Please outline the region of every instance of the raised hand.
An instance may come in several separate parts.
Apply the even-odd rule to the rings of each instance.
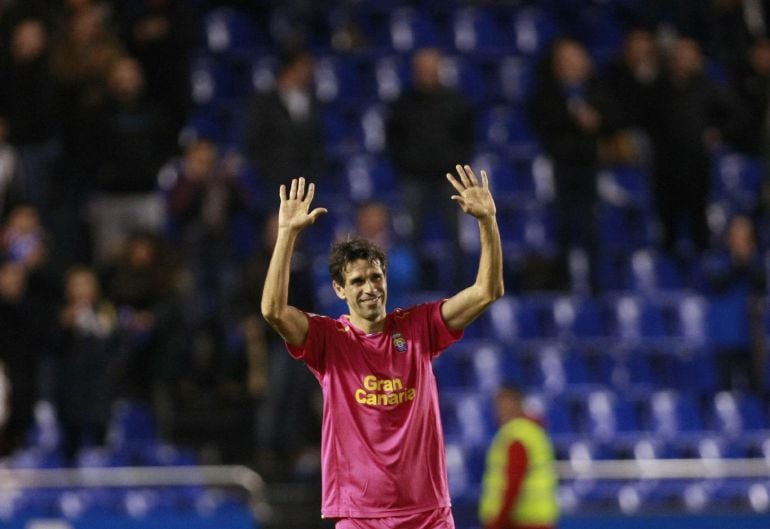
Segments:
[[[456,165],[457,177],[447,172],[447,179],[460,195],[454,195],[450,198],[458,203],[464,212],[480,219],[485,217],[494,216],[496,212],[496,207],[490,191],[487,173],[482,170],[480,174],[481,176],[481,183],[477,178],[472,169],[469,165]]]
[[[296,230],[301,230],[313,223],[321,215],[327,212],[326,208],[316,208],[310,211],[310,206],[314,196],[314,184],[310,182],[306,192],[305,180],[304,176],[297,179],[292,179],[290,188],[287,195],[287,190],[285,185],[281,185],[279,193],[280,197],[280,206],[278,220],[279,228],[288,228]]]

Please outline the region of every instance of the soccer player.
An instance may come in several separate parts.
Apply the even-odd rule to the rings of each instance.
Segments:
[[[299,233],[327,211],[323,208],[310,209],[314,194],[314,184],[307,186],[304,178],[293,179],[289,190],[281,185],[278,236],[266,278],[261,305],[262,314],[285,340],[291,356],[303,360],[320,383],[324,397],[322,432],[322,516],[337,520],[336,529],[381,529],[404,526],[413,529],[453,529],[436,381],[429,362],[463,334],[463,329],[503,294],[501,242],[487,176],[482,170],[479,180],[469,166],[456,166],[457,175],[446,174],[457,193],[451,197],[464,211],[478,220],[481,245],[478,272],[474,283],[450,298],[387,313],[387,260],[383,251],[368,241],[359,238],[333,245],[328,262],[336,295],[347,303],[350,314],[334,319],[304,312],[288,304],[289,271],[294,245]]]

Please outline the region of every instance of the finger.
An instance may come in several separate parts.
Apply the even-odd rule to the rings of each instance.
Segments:
[[[456,164],[456,170],[461,181],[464,187],[466,187],[466,188],[470,186],[470,182],[463,168],[460,164]]]
[[[304,177],[300,177],[298,181],[297,197],[300,201],[304,199],[305,189],[305,179]]]
[[[320,216],[324,214],[328,211],[326,208],[316,208],[310,212],[309,215],[311,218],[311,222],[315,222],[316,219]]]
[[[451,173],[447,173],[447,179],[450,183],[455,189],[458,193],[461,193],[465,190],[462,186]]]
[[[296,199],[297,195],[297,186],[298,184],[297,179],[292,179],[291,184],[291,186],[289,195],[289,199]]]
[[[305,199],[308,203],[308,204],[312,203],[312,201],[314,197],[315,187],[314,183],[310,183],[308,187],[308,190],[307,195]]]
[[[482,170],[480,174],[481,174],[482,186],[484,190],[489,189],[489,183],[488,176],[486,172],[487,171]]]
[[[465,171],[468,176],[470,181],[472,185],[477,186],[479,185],[478,179],[472,169],[469,165],[465,165]]]
[[[462,196],[454,195],[450,198],[459,204],[462,209],[465,210],[466,206],[466,202]]]
[[[282,184],[281,184],[279,188],[279,196],[281,201],[283,201],[287,200],[286,190],[286,186]]]

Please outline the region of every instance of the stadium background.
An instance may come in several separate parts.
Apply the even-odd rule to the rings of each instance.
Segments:
[[[728,90],[735,79],[728,31],[717,30],[743,18],[743,3],[612,0],[577,0],[530,2],[353,1],[324,4],[310,2],[136,1],[98,3],[105,26],[129,49],[125,21],[154,12],[183,28],[181,56],[190,67],[180,79],[166,109],[174,118],[177,147],[153,180],[159,197],[167,195],[175,156],[199,136],[215,140],[227,160],[235,160],[253,202],[243,215],[228,220],[229,259],[217,260],[204,252],[190,260],[170,213],[155,240],[177,258],[181,287],[172,315],[184,323],[172,332],[190,336],[163,359],[182,368],[156,375],[149,394],[111,403],[106,437],[65,453],[53,386],[59,364],[40,361],[34,418],[21,443],[3,458],[2,470],[76,468],[159,467],[240,464],[259,470],[267,481],[257,511],[264,527],[318,527],[318,473],[316,438],[305,432],[292,456],[263,453],[257,418],[267,397],[248,354],[253,321],[223,300],[223,290],[259,298],[259,287],[238,274],[258,251],[261,228],[274,205],[274,193],[241,153],[251,97],[274,86],[281,44],[300,37],[315,58],[314,92],[321,104],[324,162],[316,201],[331,211],[304,239],[305,284],[317,312],[341,312],[325,277],[324,254],[331,240],[354,229],[356,206],[376,198],[391,207],[393,233],[402,234],[405,226],[397,177],[384,137],[390,106],[409,83],[409,56],[420,46],[436,46],[445,53],[442,79],[466,98],[475,114],[473,166],[490,171],[498,204],[507,268],[507,295],[436,362],[447,443],[450,480],[458,527],[472,527],[483,455],[492,433],[490,395],[503,381],[515,381],[531,392],[530,405],[545,416],[561,459],[577,471],[595,461],[640,461],[664,469],[667,459],[690,458],[689,472],[675,479],[652,479],[635,470],[609,480],[577,475],[561,481],[562,527],[769,527],[770,406],[767,391],[723,390],[715,350],[714,323],[730,308],[709,291],[704,272],[720,246],[727,219],[735,212],[751,213],[758,227],[761,261],[767,263],[767,220],[761,207],[762,159],[724,144],[712,152],[708,209],[713,251],[679,260],[663,251],[646,167],[608,164],[599,171],[600,290],[592,293],[579,258],[569,265],[570,287],[539,291],[524,289],[520,272],[529,256],[547,256],[559,250],[553,224],[553,170],[526,116],[539,61],[553,39],[568,34],[585,44],[601,73],[619,54],[627,31],[640,26],[653,30],[664,45],[680,33],[697,38],[706,53],[708,77]],[[10,474],[0,484],[0,518],[7,527],[246,527],[250,516],[245,498],[209,484],[202,471],[189,485],[90,487],[76,481],[62,489],[50,487],[54,474]],[[15,204],[32,204],[39,216],[49,254],[45,276],[54,294],[44,297],[52,314],[61,306],[64,272],[76,263],[92,266],[106,283],[110,277],[95,244],[95,221],[86,214],[93,191],[83,165],[50,172],[47,196],[36,194],[37,175],[14,176],[21,184],[0,195],[4,229]],[[404,303],[443,295],[458,261],[474,261],[478,244],[460,228],[462,255],[456,255],[446,230],[432,225],[409,246],[422,269],[430,269],[434,284],[420,283],[400,293]],[[40,13],[54,36],[85,2],[4,2],[1,20],[4,46],[18,20]],[[299,386],[307,395],[303,417],[317,421],[313,389]],[[770,317],[762,315],[762,334],[770,333]],[[26,152],[11,140],[4,148]],[[17,489],[27,479],[37,487]],[[3,262],[13,261],[8,246]],[[766,358],[760,368],[770,376]]]

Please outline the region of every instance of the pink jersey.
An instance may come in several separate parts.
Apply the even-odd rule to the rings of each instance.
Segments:
[[[304,360],[321,385],[324,398],[322,433],[322,472],[323,490],[322,515],[331,518],[371,518],[411,514],[449,506],[445,453],[436,383],[430,361],[463,334],[447,329],[440,312],[442,301],[415,306],[406,310],[398,309],[387,315],[383,332],[367,334],[354,327],[344,315],[337,319],[309,314],[309,333],[304,345],[287,347],[293,357]]]

